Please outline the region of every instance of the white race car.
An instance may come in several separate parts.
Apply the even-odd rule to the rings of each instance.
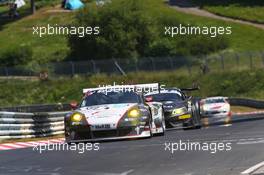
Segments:
[[[200,111],[202,116],[205,117],[223,117],[230,116],[231,114],[230,108],[230,104],[227,102],[226,97],[209,97],[211,98],[206,98],[201,100],[200,103]]]
[[[104,88],[98,88],[84,89],[83,92],[85,94],[82,101],[76,110],[72,112],[65,117],[65,138],[67,143],[73,142],[92,141],[107,140],[120,139],[137,138],[150,137],[154,134],[164,135],[165,131],[165,122],[162,104],[157,102],[145,103],[142,93],[137,93],[136,89],[153,86],[159,86],[159,84],[144,84],[142,85],[128,85],[116,86]],[[126,91],[123,91],[125,87]],[[131,89],[128,92],[127,89]]]

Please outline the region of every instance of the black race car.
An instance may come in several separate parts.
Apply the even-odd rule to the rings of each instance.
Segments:
[[[167,88],[157,92],[146,94],[145,95],[145,100],[151,102],[149,101],[161,102],[163,105],[165,117],[166,127],[169,128],[181,127],[186,128],[197,128],[197,129],[201,128],[201,120],[199,108],[199,102],[191,97],[189,97],[184,93],[187,91],[197,90],[198,88],[183,89],[173,88]]]

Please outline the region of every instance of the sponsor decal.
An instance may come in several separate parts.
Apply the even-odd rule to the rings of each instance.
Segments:
[[[96,129],[110,129],[111,127],[111,125],[109,124],[103,124],[99,125],[93,125],[92,127]]]

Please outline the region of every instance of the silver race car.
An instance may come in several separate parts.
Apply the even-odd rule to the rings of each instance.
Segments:
[[[227,98],[228,97],[210,97],[208,98],[202,99],[200,102],[200,112],[203,117],[222,117],[231,116],[230,104],[228,103]]]

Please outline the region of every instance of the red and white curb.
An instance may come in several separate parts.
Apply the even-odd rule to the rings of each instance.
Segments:
[[[233,113],[231,114],[238,115],[251,115],[260,114],[264,114],[264,111],[255,111],[253,112],[243,112]]]
[[[55,144],[64,143],[65,139],[63,138],[57,138],[59,139],[54,139],[38,141],[23,142],[7,143],[0,144],[0,151],[5,150],[21,149],[24,148],[34,147],[41,144],[43,145],[48,144]]]

